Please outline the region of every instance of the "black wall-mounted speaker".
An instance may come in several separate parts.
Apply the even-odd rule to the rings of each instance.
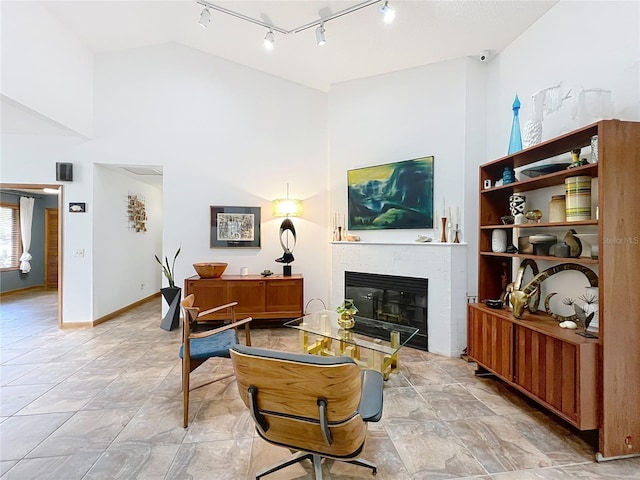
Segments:
[[[73,163],[66,163],[56,162],[56,180],[59,181],[69,181],[69,182],[73,181]]]

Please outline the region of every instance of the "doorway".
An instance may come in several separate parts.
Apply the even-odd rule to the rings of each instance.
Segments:
[[[24,192],[25,194],[40,197],[57,196],[56,208],[50,207],[44,210],[44,269],[43,288],[57,289],[57,326],[62,329],[62,300],[63,296],[62,281],[62,247],[63,243],[62,216],[59,212],[62,212],[63,186],[52,184],[36,184],[0,183],[0,191]],[[44,188],[51,189],[51,193],[44,192]],[[24,294],[29,294],[27,290]],[[54,190],[58,192],[56,195]]]

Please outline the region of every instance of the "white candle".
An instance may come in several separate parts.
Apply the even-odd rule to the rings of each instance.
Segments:
[[[325,335],[330,335],[331,331],[331,323],[327,314],[322,314],[321,313],[320,318],[321,329]]]

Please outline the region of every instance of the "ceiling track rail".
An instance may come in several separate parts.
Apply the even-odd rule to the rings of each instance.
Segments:
[[[367,0],[327,16],[314,21],[289,30],[240,13],[214,4],[203,0],[200,0],[196,3],[210,9],[260,26],[275,32],[285,35],[296,34],[311,28],[322,25],[330,21],[378,3],[384,0]]]

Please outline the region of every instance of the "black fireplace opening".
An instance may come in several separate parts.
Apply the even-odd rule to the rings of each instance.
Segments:
[[[428,352],[427,308],[428,304],[428,279],[422,278],[385,275],[345,271],[345,298],[353,299],[354,304],[358,309],[358,316],[365,317],[412,327],[419,329],[418,333],[406,344]],[[353,331],[382,339],[382,335],[377,335],[375,331],[360,331],[357,321]]]

